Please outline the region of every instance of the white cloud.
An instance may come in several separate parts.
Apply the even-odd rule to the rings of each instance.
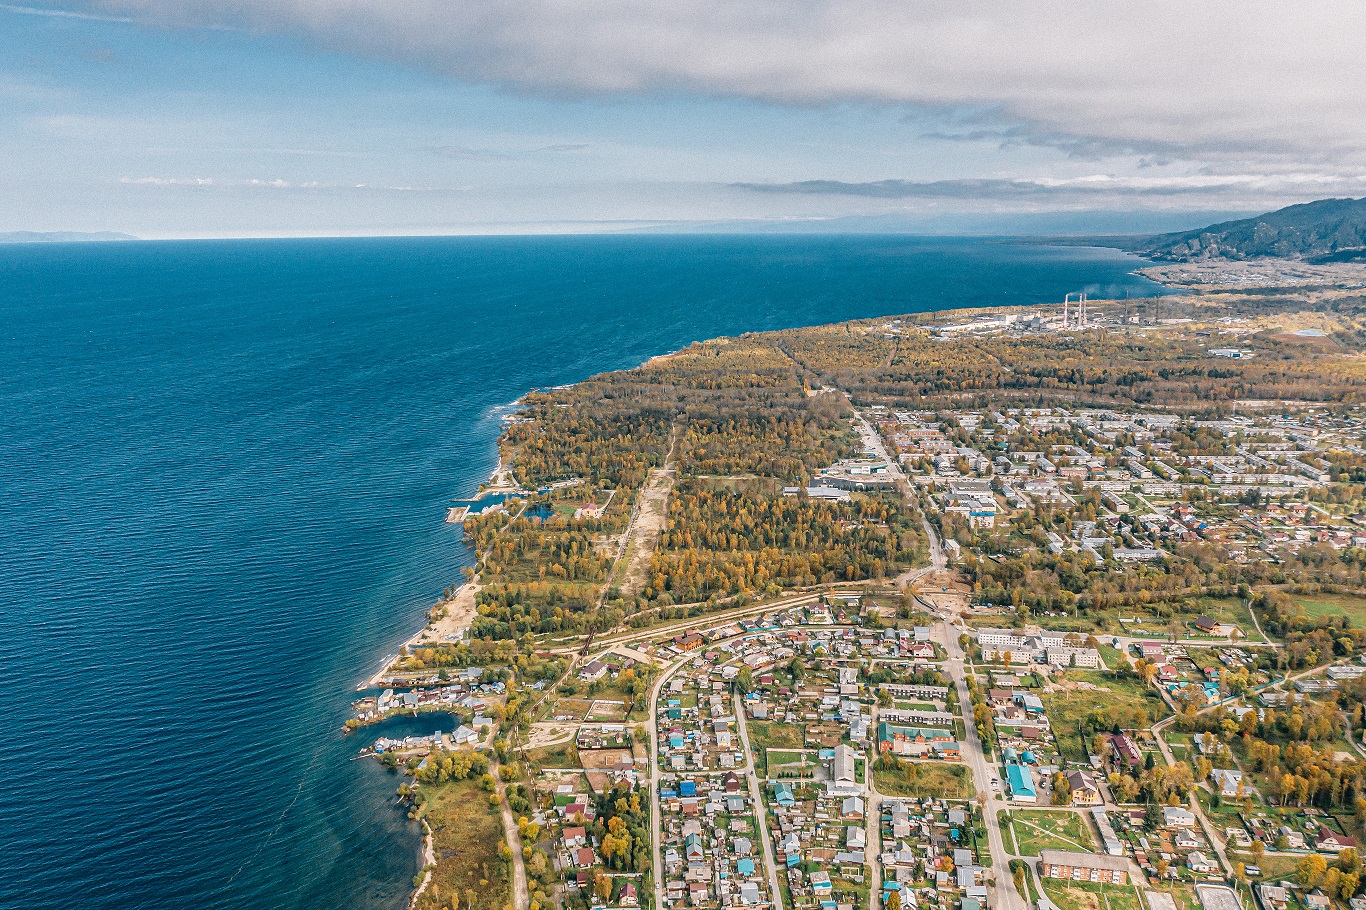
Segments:
[[[250,178],[242,180],[229,180],[199,177],[155,177],[151,176],[137,177],[124,176],[118,179],[121,185],[157,187],[200,187],[222,189],[244,188],[251,189],[309,190],[344,191],[358,190],[376,192],[431,192],[433,188],[427,187],[400,185],[338,184],[313,180],[296,183],[277,178],[273,179]]]
[[[0,3],[0,11],[17,14],[53,18],[65,18],[92,21],[99,21],[121,23],[130,23],[136,20],[126,17],[102,15],[45,7],[38,7]]]
[[[213,186],[217,183],[211,178],[187,178],[173,177],[169,178],[157,177],[130,177],[126,176],[121,178],[119,182],[126,185],[163,187],[168,186]]]
[[[699,93],[802,105],[848,102],[901,105],[972,112],[959,130],[940,133],[970,139],[1053,145],[1083,158],[1135,152],[1222,164],[1253,161],[1281,165],[1366,163],[1366,107],[1359,96],[1366,79],[1366,4],[1304,0],[1297,2],[1132,2],[983,0],[974,4],[896,0],[495,0],[208,0],[91,0],[97,10],[167,25],[232,27],[305,35],[330,48],[392,59],[455,76],[549,95]]]

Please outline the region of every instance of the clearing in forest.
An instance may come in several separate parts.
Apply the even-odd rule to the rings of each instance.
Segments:
[[[634,596],[646,587],[651,558],[665,528],[668,498],[673,489],[676,478],[674,452],[679,434],[676,428],[664,466],[651,471],[641,494],[630,525],[625,533],[625,545],[623,557],[618,566],[624,565],[616,579],[624,596]]]

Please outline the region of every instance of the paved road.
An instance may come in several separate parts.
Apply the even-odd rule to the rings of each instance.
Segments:
[[[934,609],[922,601],[918,601],[922,607],[941,617],[940,634],[948,656],[943,668],[956,687],[965,725],[965,736],[960,745],[964,761],[972,770],[976,792],[986,798],[982,805],[983,823],[986,827],[997,896],[995,906],[1000,910],[1028,910],[1028,900],[1020,894],[1014,883],[1008,863],[1014,854],[1007,851],[998,820],[1003,797],[991,787],[990,780],[999,778],[996,770],[987,762],[973,716],[971,699],[966,682],[965,656],[958,640],[960,630],[954,625],[953,618]],[[924,527],[930,546],[932,565],[920,573],[944,566],[944,559],[937,535],[926,519]]]
[[[1354,749],[1361,757],[1366,758],[1366,750],[1359,739],[1354,735],[1350,717],[1344,712],[1345,731],[1347,739]]]
[[[652,865],[655,900],[654,906],[660,910],[665,909],[663,872],[661,847],[662,839],[662,822],[659,798],[659,780],[657,718],[657,709],[660,692],[665,682],[691,657],[684,657],[673,662],[662,671],[651,689],[647,725],[647,734],[649,738],[650,769],[647,790],[650,806],[652,829]]]
[[[1020,895],[1014,883],[1008,863],[1013,854],[1007,851],[998,820],[998,813],[1002,806],[1000,795],[991,788],[990,781],[998,774],[987,762],[973,716],[971,698],[967,688],[964,654],[958,640],[959,631],[950,617],[933,610],[921,601],[921,605],[942,618],[940,632],[948,657],[944,664],[945,671],[956,687],[965,725],[965,736],[960,745],[964,761],[972,770],[976,792],[986,798],[982,806],[983,822],[987,832],[997,899],[993,905],[1000,910],[1028,910],[1028,899]],[[934,530],[926,520],[924,527],[930,546],[932,565],[920,573],[943,566],[943,554]]]
[[[956,687],[967,733],[961,745],[963,758],[972,770],[977,793],[986,797],[983,808],[983,823],[986,827],[997,896],[994,906],[1000,910],[1028,910],[1028,901],[1020,895],[1014,883],[1009,866],[1009,857],[998,821],[998,814],[1001,804],[998,794],[991,789],[990,782],[997,775],[986,760],[972,713],[972,703],[966,683],[963,652],[958,642],[958,630],[946,619],[940,627],[949,657],[944,666]]]
[[[863,428],[862,438],[873,451],[873,455],[888,462],[889,468],[888,473],[896,477],[902,477],[899,462],[889,454],[879,432],[864,416],[861,411],[851,405],[855,419]]]
[[[765,809],[754,763],[754,756],[750,746],[745,713],[738,700],[733,697],[732,702],[735,708],[738,729],[746,758],[744,769],[759,829],[759,838],[762,844],[762,852],[770,887],[772,904],[775,910],[783,910],[782,894],[779,884],[776,862]]]
[[[709,614],[705,616],[672,621],[652,626],[647,629],[594,637],[593,652],[599,656],[617,645],[644,640],[652,640],[692,630],[702,630],[723,626],[739,619],[782,610],[805,603],[810,603],[822,593],[833,588],[856,588],[866,583],[842,583],[838,585],[818,586],[807,591],[782,597],[772,601]],[[582,641],[573,644],[544,649],[550,653],[577,655],[583,648]]]
[[[881,835],[881,824],[883,795],[876,790],[872,763],[869,759],[865,765],[865,779],[867,784],[865,822],[866,855],[870,871],[870,910],[878,910],[882,905],[881,895],[884,876],[880,857],[882,852]],[[875,714],[870,727],[876,730]]]

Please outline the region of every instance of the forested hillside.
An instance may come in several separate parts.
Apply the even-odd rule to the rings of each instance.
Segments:
[[[1366,199],[1329,199],[1288,207],[1255,217],[1213,225],[1197,230],[1157,236],[1136,244],[1134,249],[1156,260],[1183,261],[1218,257],[1237,260],[1259,257],[1274,257],[1334,261],[1366,259]]]

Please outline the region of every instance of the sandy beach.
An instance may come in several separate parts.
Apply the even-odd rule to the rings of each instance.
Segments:
[[[428,623],[407,645],[411,647],[461,639],[469,628],[476,614],[476,596],[481,587],[476,578],[459,587],[453,597],[436,608],[435,612],[440,614],[438,618]]]

